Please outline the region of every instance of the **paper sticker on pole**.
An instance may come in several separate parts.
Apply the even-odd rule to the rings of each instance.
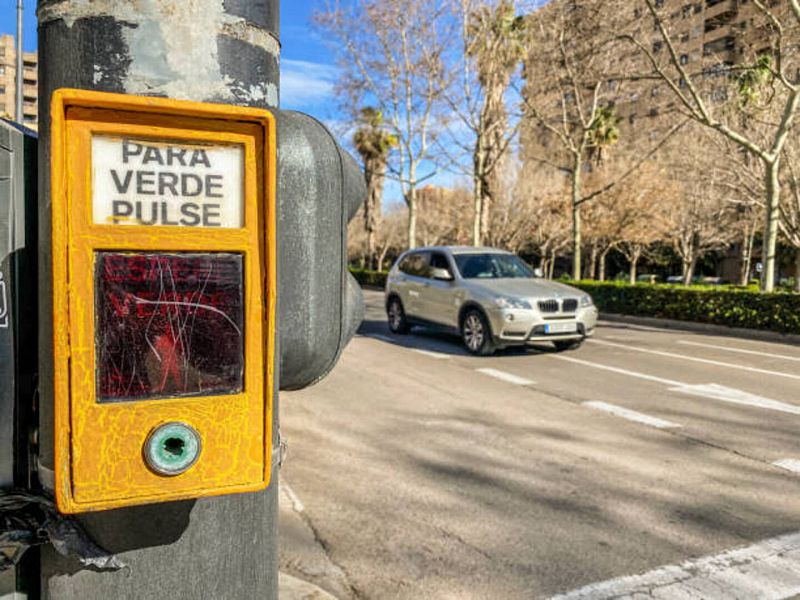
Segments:
[[[276,283],[275,228],[275,125],[270,113],[257,109],[61,89],[54,94],[52,106],[52,213],[56,501],[61,512],[72,513],[264,489],[270,478]]]

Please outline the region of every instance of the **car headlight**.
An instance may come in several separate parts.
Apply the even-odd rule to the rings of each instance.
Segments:
[[[516,298],[508,297],[499,297],[494,299],[495,304],[500,308],[509,309],[531,309],[530,303],[524,300]]]
[[[586,294],[587,295],[583,295],[580,299],[580,307],[588,307],[593,306],[593,300],[590,295]]]

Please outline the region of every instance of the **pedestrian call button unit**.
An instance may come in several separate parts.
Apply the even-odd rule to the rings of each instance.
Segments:
[[[270,474],[276,287],[275,190],[275,126],[272,114],[258,109],[61,89],[53,95],[51,165],[55,452],[55,491],[59,510],[74,513],[156,502],[260,490],[268,486]]]

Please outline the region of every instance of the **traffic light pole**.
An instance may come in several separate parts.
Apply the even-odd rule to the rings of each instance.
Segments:
[[[111,0],[39,0],[40,136],[39,174],[40,224],[39,263],[40,417],[38,478],[44,487],[53,490],[53,454],[52,305],[50,215],[50,99],[54,90],[65,87],[269,108],[278,106],[279,71],[278,0],[212,0],[134,3]],[[272,486],[265,492],[153,505],[86,514],[79,519],[94,540],[129,566],[118,573],[81,569],[76,561],[59,556],[51,546],[41,551],[41,597],[62,600],[90,600],[155,598],[190,599],[198,598],[263,599],[277,598],[277,466],[273,460]],[[276,380],[273,433],[273,457],[279,457],[277,389]]]

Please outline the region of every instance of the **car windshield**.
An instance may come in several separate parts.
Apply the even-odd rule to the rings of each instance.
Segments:
[[[510,278],[531,278],[535,276],[531,268],[515,255],[506,254],[489,253],[485,254],[461,254],[453,256],[463,279],[472,279],[485,278],[489,279]]]

